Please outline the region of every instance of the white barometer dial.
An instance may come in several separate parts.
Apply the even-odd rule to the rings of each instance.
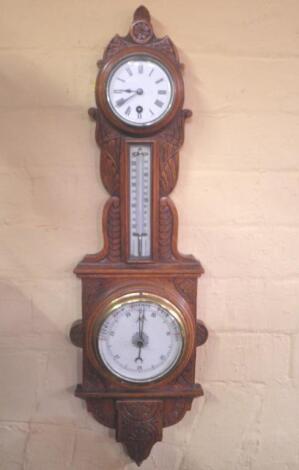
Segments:
[[[184,329],[180,319],[179,311],[171,304],[163,299],[159,300],[154,296],[143,294],[135,294],[122,301],[120,298],[107,312],[97,331],[96,340],[97,353],[102,361],[112,374],[126,381],[140,383],[155,381],[168,373],[178,362],[182,354],[184,346]]]
[[[135,55],[123,60],[116,65],[111,72],[107,83],[106,94],[108,102],[113,113],[125,123],[135,126],[149,126],[161,120],[167,113],[170,109],[174,98],[174,86],[173,81],[166,67],[157,60],[145,55]]]

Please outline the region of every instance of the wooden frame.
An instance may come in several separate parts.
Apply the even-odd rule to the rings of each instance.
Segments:
[[[183,110],[184,91],[179,58],[175,47],[169,38],[157,38],[153,32],[149,12],[142,6],[135,11],[129,34],[125,37],[115,36],[107,46],[103,58],[98,64],[100,68],[96,83],[96,108],[89,109],[89,114],[96,124],[95,138],[101,150],[100,172],[103,184],[110,196],[103,210],[103,224],[104,246],[98,253],[85,256],[75,269],[75,274],[82,279],[82,319],[74,323],[70,332],[71,342],[83,350],[83,372],[82,383],[77,386],[75,394],[86,401],[87,407],[97,421],[116,430],[116,440],[123,443],[132,459],[139,465],[149,454],[153,445],[162,438],[162,428],[177,423],[191,407],[193,398],[203,395],[201,385],[195,383],[195,366],[196,348],[207,340],[208,332],[204,324],[196,318],[197,279],[203,272],[201,265],[193,256],[179,254],[177,247],[178,218],[176,209],[169,196],[177,182],[179,166],[179,150],[183,143],[185,119],[192,115],[191,110]],[[164,376],[153,382],[139,384],[126,382],[109,372],[95,351],[94,338],[97,327],[111,303],[120,297],[138,292],[144,292],[171,302],[180,313],[186,336],[184,353],[177,365]],[[160,122],[148,127],[133,127],[123,122],[112,113],[106,98],[106,85],[110,72],[118,62],[129,55],[143,53],[162,62],[172,75],[175,85],[175,95],[173,106]],[[150,259],[132,259],[129,255],[128,145],[136,143],[152,145],[152,255]]]

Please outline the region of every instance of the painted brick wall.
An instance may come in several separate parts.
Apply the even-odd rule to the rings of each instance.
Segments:
[[[198,311],[212,332],[208,344],[199,351],[197,376],[206,390],[205,399],[195,401],[192,410],[178,426],[164,430],[164,442],[156,445],[150,459],[142,465],[145,470],[299,470],[299,260],[299,5],[297,0],[208,0],[147,0],[157,35],[169,34],[178,46],[185,66],[186,105],[195,112],[186,129],[186,141],[181,153],[180,180],[173,194],[180,216],[179,246],[182,252],[195,253],[207,271],[199,284]],[[102,241],[100,218],[106,195],[98,176],[98,152],[94,140],[94,124],[88,120],[87,108],[94,104],[93,89],[97,60],[114,32],[125,34],[137,3],[131,0],[69,0],[45,2],[30,0],[1,0],[0,57],[0,258],[0,470],[131,470],[136,469],[108,430],[91,420],[80,400],[73,397],[73,387],[80,379],[80,354],[67,340],[71,322],[80,317],[80,283],[72,274],[73,267],[85,253],[98,251]]]

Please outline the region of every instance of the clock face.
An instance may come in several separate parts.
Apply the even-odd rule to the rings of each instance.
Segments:
[[[156,301],[150,297],[135,294],[135,298],[118,303],[111,309],[97,332],[96,347],[103,362],[112,374],[129,382],[141,383],[154,381],[166,375],[177,363],[181,357],[184,345],[184,330],[176,311],[175,307],[170,304]]]
[[[106,89],[106,94],[109,105],[113,113],[122,121],[133,126],[149,126],[161,120],[169,111],[173,102],[174,96],[174,85],[170,73],[162,63],[144,54],[142,55],[131,56],[121,61],[114,67],[109,76]]]

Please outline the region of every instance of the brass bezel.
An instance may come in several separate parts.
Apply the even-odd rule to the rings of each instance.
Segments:
[[[170,301],[158,295],[147,292],[139,291],[125,294],[112,300],[101,315],[94,323],[93,332],[93,351],[96,358],[105,371],[107,375],[121,381],[135,386],[153,384],[166,379],[181,362],[185,355],[187,344],[187,331],[188,331],[185,318],[183,312]],[[111,315],[113,311],[125,303],[126,304],[138,302],[141,301],[147,302],[151,301],[167,309],[170,314],[175,318],[181,331],[182,343],[182,347],[179,355],[177,359],[167,371],[157,376],[153,379],[143,380],[139,381],[126,378],[109,369],[101,357],[98,347],[98,335],[103,324],[107,317]]]

